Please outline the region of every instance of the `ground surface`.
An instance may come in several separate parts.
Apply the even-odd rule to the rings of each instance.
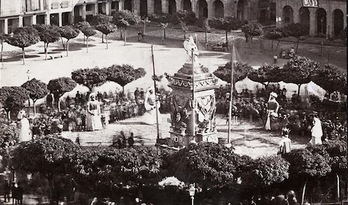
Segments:
[[[136,67],[144,67],[148,74],[143,78],[133,82],[125,87],[126,91],[134,91],[136,87],[148,87],[153,84],[152,79],[151,44],[154,44],[154,56],[157,75],[163,75],[164,73],[173,74],[178,71],[187,59],[187,57],[182,45],[183,39],[183,31],[176,29],[167,29],[167,38],[164,42],[161,37],[162,32],[156,28],[149,28],[145,40],[138,42],[135,29],[129,31],[128,43],[124,47],[124,42],[119,40],[118,32],[109,36],[109,49],[106,49],[106,44],[101,42],[100,34],[89,39],[89,50],[87,54],[82,33],[78,38],[71,41],[69,56],[66,58],[66,52],[62,50],[61,42],[50,44],[48,57],[53,56],[54,60],[44,60],[43,46],[41,42],[26,49],[26,64],[22,65],[20,49],[4,43],[4,61],[1,65],[0,76],[0,86],[19,86],[31,78],[35,78],[47,83],[52,79],[65,76],[71,76],[71,71],[82,68],[107,67],[116,64],[130,64]],[[263,131],[260,126],[252,125],[244,121],[241,125],[234,125],[231,140],[236,147],[236,152],[254,157],[267,156],[276,154],[280,137],[279,133],[271,133]],[[122,130],[135,133],[137,143],[154,144],[156,136],[156,126],[140,124],[138,119],[128,119],[122,122],[108,125],[106,129],[97,132],[63,133],[64,136],[74,140],[79,136],[83,145],[110,145],[113,136]],[[256,67],[268,63],[273,63],[273,56],[278,54],[281,48],[289,48],[295,45],[290,40],[281,42],[277,48],[277,42],[274,42],[274,50],[271,49],[271,41],[263,40],[264,49],[261,49],[259,40],[255,39],[251,45],[246,44],[242,33],[233,33],[228,36],[230,41],[234,37],[240,60]],[[322,46],[315,44],[321,39],[311,39],[310,43],[300,42],[298,53],[319,61],[321,64],[332,63],[346,70],[346,47],[340,46]],[[197,38],[200,51],[200,62],[212,71],[229,61],[231,57],[230,53],[215,51],[209,51],[205,49],[204,33],[198,33]],[[168,137],[169,124],[167,121],[168,115],[163,115],[161,121],[161,137]],[[225,119],[219,118],[218,133],[220,137],[227,137]],[[216,34],[209,33],[208,40],[215,42],[224,41],[224,33]],[[293,148],[299,148],[304,146],[308,141],[295,138]],[[109,84],[100,89],[108,91],[115,91],[117,85]],[[251,82],[245,82],[239,85],[240,88],[249,87]],[[167,80],[163,79],[161,83],[166,88]],[[287,60],[279,60],[280,67]],[[293,90],[297,89],[296,85],[291,85]]]

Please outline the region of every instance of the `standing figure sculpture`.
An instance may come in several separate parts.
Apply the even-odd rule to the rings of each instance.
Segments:
[[[100,105],[99,101],[96,100],[96,95],[93,93],[91,93],[89,97],[89,100],[87,104],[86,119],[86,128],[88,131],[92,131],[101,129],[103,128],[101,120],[101,112]]]
[[[19,142],[28,141],[30,141],[32,139],[30,127],[28,119],[26,118],[26,114],[24,110],[19,111],[19,112],[17,117],[20,122],[20,129],[19,138]]]
[[[157,111],[156,106],[158,109],[160,105],[158,101],[156,101],[155,90],[154,92],[154,87],[151,87],[146,91],[144,105],[146,111],[143,116],[144,120],[144,123],[149,124],[156,124],[156,113]]]
[[[271,92],[269,98],[267,105],[267,118],[265,126],[265,130],[271,130],[271,119],[273,118],[277,118],[278,116],[279,104],[276,100],[277,96],[277,94],[273,92]]]
[[[198,58],[199,52],[197,46],[194,41],[193,36],[190,35],[188,39],[185,40],[183,44],[184,46],[184,48],[188,56],[189,57],[187,61],[190,62],[192,61],[192,59],[193,57],[193,61],[198,63],[200,62],[198,62]],[[193,52],[193,56],[192,56],[192,52]]]

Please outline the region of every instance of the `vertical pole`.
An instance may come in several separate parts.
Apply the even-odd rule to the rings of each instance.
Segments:
[[[194,50],[192,47],[191,52],[192,74],[192,126],[193,124],[192,133],[193,137],[195,138],[196,133],[195,132],[195,120],[196,122],[195,115],[196,114],[195,111],[196,106],[195,103],[195,82],[194,65]]]
[[[194,205],[194,196],[192,196],[191,199],[191,204]]]
[[[156,143],[159,143],[160,136],[159,133],[159,126],[158,111],[159,113],[157,102],[158,104],[156,92],[157,88],[155,76],[156,76],[155,65],[154,56],[153,45],[151,45],[152,60],[153,68],[153,73],[154,79],[153,77],[154,87],[155,100],[156,118],[156,122],[157,134]]]
[[[229,108],[228,121],[229,119],[228,126],[228,137],[227,141],[228,145],[230,143],[231,127],[231,120],[232,108],[233,102],[232,104],[233,96],[233,88],[234,90],[233,79],[234,76],[233,72],[234,68],[233,64],[234,60],[233,58],[234,46],[234,41],[232,40],[234,40],[232,37],[231,54],[231,84],[230,97]]]

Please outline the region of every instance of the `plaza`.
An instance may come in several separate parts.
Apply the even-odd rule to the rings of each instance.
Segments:
[[[339,193],[334,191],[324,200],[344,202],[347,195],[344,175],[337,171],[335,163],[326,158],[326,154],[343,160],[346,149],[345,137],[347,124],[344,109],[346,97],[342,88],[333,87],[343,92],[327,92],[328,86],[320,86],[312,82],[298,83],[278,81],[265,83],[253,81],[247,76],[234,84],[233,100],[235,108],[230,133],[228,123],[230,83],[212,76],[222,67],[228,76],[228,64],[231,60],[231,53],[211,50],[205,40],[205,33],[192,26],[187,33],[175,26],[166,28],[166,39],[162,35],[163,31],[159,23],[153,22],[146,29],[145,38],[140,39],[139,31],[143,27],[138,25],[127,28],[127,43],[120,39],[118,31],[111,33],[108,37],[108,49],[102,41],[101,32],[88,38],[88,51],[86,47],[86,40],[82,33],[70,41],[69,57],[63,48],[60,40],[50,44],[46,60],[44,46],[40,42],[25,49],[26,64],[21,63],[21,50],[4,42],[0,74],[0,86],[4,91],[8,86],[19,87],[35,79],[46,84],[57,78],[72,79],[73,88],[58,97],[59,110],[45,97],[35,101],[36,113],[26,101],[24,108],[32,125],[35,120],[48,120],[51,124],[49,129],[33,133],[35,139],[13,145],[15,154],[14,167],[19,171],[10,181],[24,183],[26,189],[33,191],[32,203],[36,204],[47,196],[47,190],[51,190],[44,179],[39,179],[47,167],[39,165],[47,163],[48,172],[54,170],[61,177],[55,182],[66,188],[61,196],[54,196],[57,202],[91,204],[94,196],[104,204],[114,201],[118,204],[140,204],[139,200],[151,204],[187,204],[192,200],[195,205],[194,196],[199,204],[236,203],[245,200],[252,204],[254,197],[270,187],[267,183],[276,186],[269,194],[276,196],[284,194],[288,200],[294,196],[287,191],[294,189],[298,200],[316,202],[320,197],[312,190],[327,189],[329,181],[337,180]],[[237,60],[246,64],[247,75],[270,67],[281,70],[295,61],[305,60],[323,69],[327,67],[340,74],[346,74],[346,44],[339,39],[328,39],[331,35],[335,36],[341,27],[327,27],[326,38],[314,37],[323,27],[309,27],[310,36],[300,39],[284,36],[275,48],[273,40],[258,37],[249,43],[240,29],[226,34],[231,46],[235,46]],[[200,127],[200,132],[211,132],[217,136],[214,140],[192,136],[186,127],[173,132],[174,120],[178,121],[193,110],[184,110],[180,103],[173,108],[174,99],[194,98],[195,91],[178,86],[169,78],[174,77],[184,78],[191,75],[200,78],[214,78],[215,88],[207,86],[197,92],[201,107],[206,97],[214,98],[213,111],[206,103],[205,109],[213,116],[203,117],[210,120],[209,127]],[[122,8],[146,14],[159,11],[175,12],[172,0],[158,5],[158,1],[148,1],[144,10],[144,3],[134,1],[117,4],[113,1],[76,3],[74,14],[57,21],[59,25],[67,24],[75,18],[87,18],[96,11],[107,13]],[[89,92],[96,94],[103,107],[104,127],[96,130],[72,126],[64,119],[77,117],[77,110],[86,107],[90,101]],[[191,6],[185,1],[179,3],[175,1],[177,9],[190,8],[199,16],[209,18],[227,16],[235,13],[241,20],[248,11],[228,10],[230,1],[209,2],[207,7],[201,5],[206,1],[195,1]],[[145,104],[148,96],[139,97],[135,90],[147,91],[153,86],[155,77],[161,106],[158,131],[155,124],[150,124],[143,116],[148,110],[141,111],[139,101]],[[292,169],[303,155],[313,160],[302,163],[323,162],[314,165],[315,177],[322,177],[323,188],[316,184],[316,179],[310,179],[308,195],[304,195],[306,183]],[[143,68],[144,73],[125,84],[118,84],[109,79],[112,68]],[[277,92],[281,106],[278,119],[272,122],[272,130],[265,130],[267,100],[272,92]],[[192,36],[199,51],[198,57],[202,71],[190,71],[190,61],[183,47],[184,36]],[[315,145],[314,149],[309,145],[311,137],[311,117],[319,114],[323,127],[323,145]],[[40,149],[57,152],[38,164],[33,160],[33,168],[20,158],[36,158],[35,153],[23,149],[23,145],[36,146],[36,142],[41,145]],[[101,81],[90,87],[73,75],[96,69]],[[279,143],[283,138],[284,126],[291,126],[290,138],[292,142],[292,151],[287,155],[279,152]],[[183,187],[157,187],[159,180],[176,175],[184,183]],[[225,33],[214,28],[208,35],[209,43],[216,44],[225,40]],[[2,114],[4,128],[9,129],[17,120],[17,112]],[[292,15],[282,14],[290,23],[300,21],[297,11],[301,9],[291,5],[294,9]],[[297,41],[301,41],[294,57],[282,58],[282,53],[293,49]],[[59,157],[68,159],[70,171],[60,170]],[[36,182],[45,184],[45,191],[37,195],[40,186],[32,186]],[[72,193],[88,194],[87,200],[78,199]],[[275,13],[257,16],[266,21]],[[81,103],[77,101],[77,92],[86,98]],[[187,192],[193,183],[194,188],[193,196]],[[159,192],[159,196],[150,193],[152,189]],[[272,173],[274,178],[261,178]],[[6,99],[1,106],[10,106]],[[65,177],[72,178],[74,182],[67,182]],[[283,79],[291,73],[281,73]],[[30,176],[20,172],[29,170]],[[338,13],[330,7],[329,13]],[[180,141],[175,138],[179,136],[186,140]],[[260,170],[261,175],[257,174],[254,169]],[[314,22],[312,12],[309,19]],[[6,114],[11,117],[5,122]],[[275,172],[262,172],[269,169]],[[5,173],[11,172],[5,168]]]

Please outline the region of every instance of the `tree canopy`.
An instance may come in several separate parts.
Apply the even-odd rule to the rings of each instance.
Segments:
[[[116,12],[115,12],[113,16],[113,21],[116,25],[118,27],[126,29],[128,27],[132,25],[135,25],[140,19],[138,15],[127,10],[121,10]]]
[[[65,38],[67,39],[66,43],[66,47],[67,55],[68,57],[69,47],[69,41],[72,39],[76,38],[79,34],[79,29],[72,27],[74,26],[67,25],[65,26],[63,26],[58,28],[58,32],[60,33],[61,37]]]
[[[76,70],[71,73],[72,77],[73,80],[79,84],[86,86],[91,92],[93,87],[104,84],[106,82],[107,78],[107,74],[105,70],[97,67],[89,69],[91,68],[80,69]]]
[[[23,63],[24,65],[25,63],[25,55],[24,48],[28,47],[39,42],[40,38],[38,32],[35,28],[31,27],[20,27],[16,29],[15,29],[13,33],[13,35],[9,36],[4,41],[13,46],[14,46],[18,47],[22,49]]]
[[[345,73],[335,66],[330,64],[326,64],[324,67],[320,67],[316,72],[311,75],[311,81],[312,81],[327,91],[327,92],[332,93],[335,91],[338,91],[342,93],[347,94],[347,76]]]
[[[233,31],[231,30],[236,30],[241,29],[242,25],[243,27],[243,22],[236,18],[232,17],[225,17],[223,18],[214,18],[214,19],[210,21],[210,26],[213,28],[220,30],[224,30],[226,35],[226,42],[228,45],[228,32]]]
[[[14,86],[8,87],[5,86],[5,87],[0,88],[0,104],[1,102],[3,108],[9,113],[10,112],[14,112],[18,111],[24,107],[24,103],[28,98],[29,94],[27,90],[21,87]]]
[[[25,88],[29,93],[29,97],[34,101],[35,104],[35,101],[46,96],[49,92],[48,88],[47,90],[47,85],[41,81],[34,78],[29,81],[28,81],[21,85],[21,87]]]
[[[253,81],[258,82],[266,86],[269,82],[279,82],[283,80],[283,73],[279,67],[280,66],[274,65],[263,65],[257,69],[253,69],[248,75],[248,78],[252,80]]]
[[[143,68],[134,69],[134,67],[130,65],[126,64],[121,65],[123,66],[117,65],[113,65],[107,68],[107,80],[110,81],[117,83],[123,87],[123,91],[126,85],[131,82],[145,76],[146,74],[145,69]]]
[[[253,68],[249,65],[245,63],[239,62],[238,62],[234,64],[233,82],[235,85],[235,83],[244,79],[248,76],[249,72],[251,72]],[[224,65],[225,66],[219,66],[218,68],[213,74],[222,80],[229,83],[231,82],[231,62],[229,62]]]
[[[185,148],[171,155],[169,160],[170,166],[170,173],[172,174],[180,180],[189,183],[198,183],[202,187],[221,187],[235,184],[238,176],[241,172],[240,168],[248,161],[251,160],[250,157],[237,155],[233,152],[233,148],[228,148],[222,145],[214,143],[200,143],[197,145],[193,145],[189,148]]]
[[[261,36],[263,33],[262,25],[258,23],[247,23],[249,24],[244,24],[241,28],[241,29],[244,33],[246,37],[250,39],[252,42],[252,38],[256,36]],[[248,39],[247,40],[248,42]]]
[[[75,88],[76,86],[76,82],[70,78],[68,77],[61,77],[59,78],[58,78],[50,80],[47,86],[48,89],[55,97],[57,101],[64,93],[69,92]]]

